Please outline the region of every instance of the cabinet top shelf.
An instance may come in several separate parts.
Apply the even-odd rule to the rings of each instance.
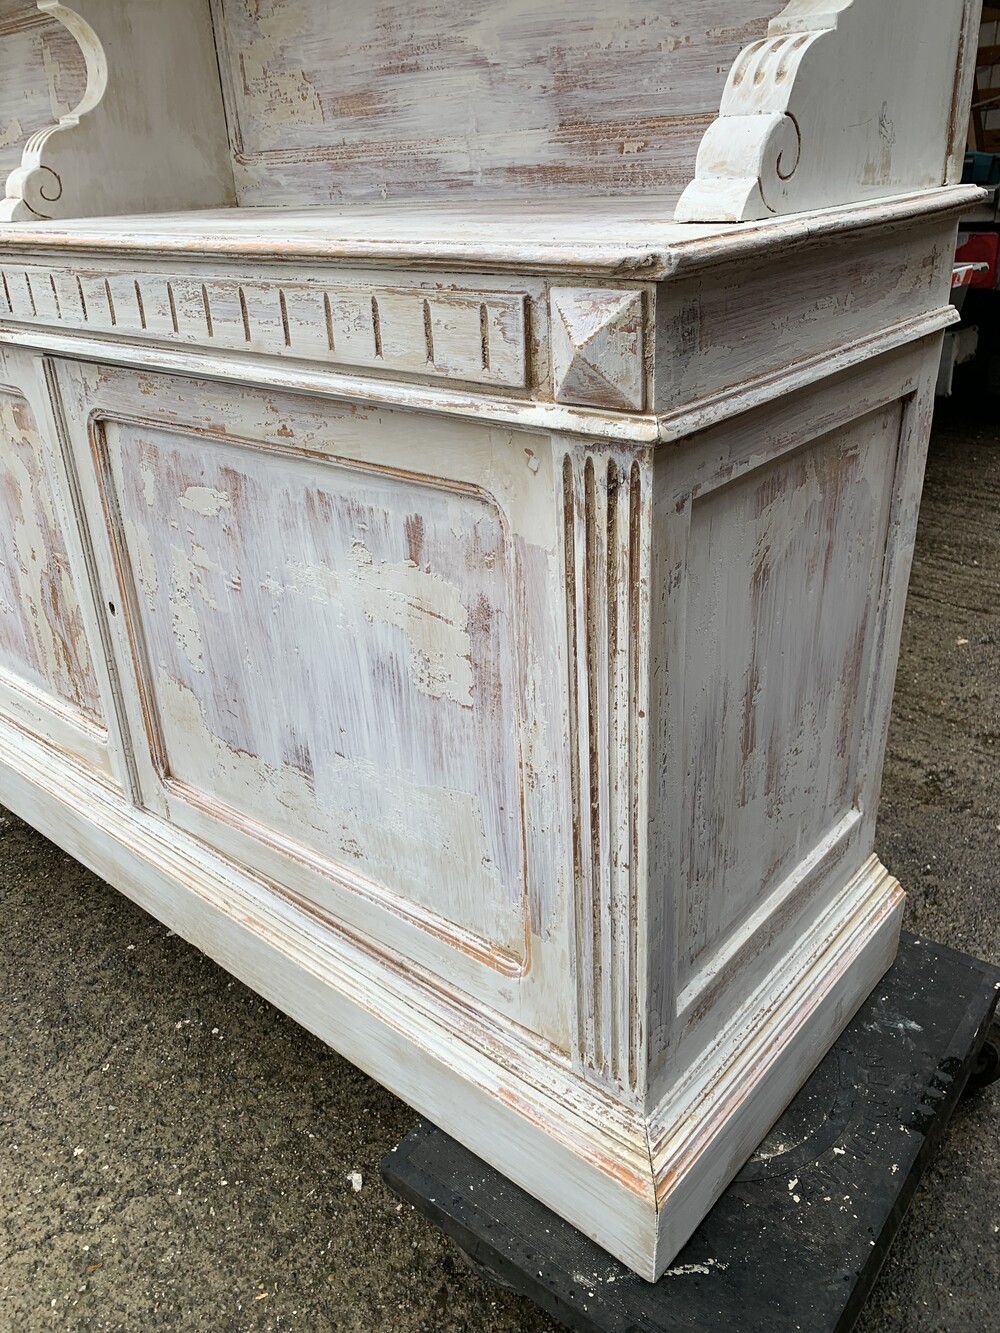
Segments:
[[[789,249],[867,227],[897,226],[935,212],[961,212],[978,203],[984,192],[966,185],[899,196],[749,224],[678,224],[669,220],[669,208],[650,200],[600,199],[570,205],[547,202],[498,202],[338,207],[295,210],[279,208],[230,208],[0,226],[0,252],[55,251],[149,255],[190,259],[224,257],[274,262],[366,263],[384,267],[557,272],[653,281],[773,249]]]

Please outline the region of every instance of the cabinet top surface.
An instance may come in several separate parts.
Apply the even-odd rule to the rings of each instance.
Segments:
[[[259,262],[300,260],[490,270],[573,272],[622,279],[654,280],[721,262],[734,262],[764,250],[794,248],[845,232],[902,225],[933,213],[962,212],[980,200],[983,191],[969,186],[938,189],[748,224],[679,224],[669,220],[669,209],[651,200],[594,199],[572,203],[506,202],[302,209],[236,208],[50,222],[0,225],[0,251],[44,250],[198,257],[242,257]]]

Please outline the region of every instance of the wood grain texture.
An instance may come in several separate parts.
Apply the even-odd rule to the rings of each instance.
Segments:
[[[686,777],[681,821],[688,834],[681,860],[676,946],[679,985],[700,990],[696,971],[750,913],[762,907],[791,869],[800,865],[853,810],[856,785],[857,733],[873,627],[870,612],[879,595],[903,409],[898,402],[830,434],[794,456],[783,456],[726,484],[700,490],[691,503],[688,539],[685,672],[688,715],[682,769]]]
[[[722,0],[683,7],[650,4],[648,0],[622,0],[612,9],[590,0],[557,10],[536,0],[507,6],[479,0],[457,7],[436,0],[417,6],[398,0],[373,7],[326,4],[321,0],[212,0],[240,205],[322,205],[337,199],[397,200],[467,194],[488,197],[659,193],[676,199],[691,176],[699,138],[717,111],[727,72],[742,45],[762,35],[775,0],[744,0],[737,14]]]
[[[250,265],[280,263],[368,264],[390,272],[401,267],[430,272],[569,275],[576,286],[662,281],[743,260],[800,253],[824,239],[862,235],[875,239],[879,233],[917,221],[953,219],[984,201],[980,187],[968,185],[920,192],[802,215],[739,225],[674,223],[655,199],[589,200],[584,208],[572,200],[439,201],[392,206],[359,204],[325,208],[209,209],[17,224],[0,232],[3,252],[22,256],[46,253],[127,258],[133,263],[169,259],[175,262],[238,260]]]
[[[696,274],[664,287],[657,305],[658,335],[655,404],[665,414],[692,401],[724,394],[733,387],[765,382],[774,372],[836,348],[843,357],[862,330],[921,319],[934,309],[947,315],[953,259],[954,220],[928,221],[878,236],[839,237],[812,247],[730,266],[721,283],[714,274]]]
[[[886,611],[898,617],[901,590],[893,575],[911,548],[916,514],[908,497],[919,484],[924,460],[913,439],[926,440],[922,408],[941,335],[935,335],[816,388],[709,429],[683,452],[657,455],[651,641],[663,643],[662,687],[652,695],[651,811],[650,880],[669,887],[650,902],[650,1088],[655,1101],[732,1024],[754,978],[769,987],[780,977],[779,959],[872,851],[878,782],[896,656],[886,645]],[[780,571],[787,557],[789,582]]]

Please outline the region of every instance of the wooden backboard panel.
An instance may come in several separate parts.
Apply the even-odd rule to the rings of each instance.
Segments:
[[[767,22],[781,7],[779,0],[746,0],[735,19],[728,0],[679,3],[674,0],[580,0],[572,5],[476,0],[457,6],[438,0],[416,6],[403,0],[367,5],[308,0],[212,0],[240,203],[301,205],[353,198],[384,199],[454,195],[628,194],[650,189],[676,198],[691,178],[700,137],[716,116],[730,67],[744,45],[765,35]]]

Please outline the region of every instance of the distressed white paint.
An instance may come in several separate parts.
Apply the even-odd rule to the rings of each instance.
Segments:
[[[0,666],[51,692],[92,720],[99,720],[101,713],[89,646],[85,637],[76,594],[50,494],[44,447],[32,410],[20,391],[0,387],[0,432],[5,446],[0,466],[0,503],[3,507],[4,544],[0,554]]]
[[[37,363],[25,352],[10,349],[0,354],[0,604],[0,711],[51,747],[57,763],[70,754],[107,780],[110,774],[105,704],[103,655],[97,646],[89,587],[79,578],[79,547],[76,519],[68,512],[65,480],[59,450],[53,446],[50,406]]]
[[[82,52],[65,27],[50,15],[39,11],[33,0],[1,0],[0,5],[0,41],[4,71],[17,70],[17,77],[0,77],[0,180],[5,180],[9,172],[20,165],[22,152],[29,136],[71,111],[81,98],[87,81]]]
[[[119,270],[115,266],[6,265],[0,271],[0,310],[13,319],[30,323],[135,338],[389,370],[522,389],[527,376],[526,292],[506,292],[441,282],[410,287],[387,283],[382,275],[318,283],[314,275],[296,276],[276,267],[264,282],[258,268],[240,277],[199,271],[196,277]]]
[[[737,52],[778,8],[745,4],[710,32],[715,6],[575,10],[558,45],[535,5],[395,6],[400,53],[433,21],[442,41],[390,77],[351,53],[372,19],[352,10],[339,46],[320,42],[332,11],[309,0],[245,7],[218,0],[226,69],[245,63],[246,86],[226,90],[243,202],[412,194],[411,204],[140,215],[124,168],[102,196],[101,171],[77,173],[121,218],[13,223],[0,230],[0,503],[7,607],[0,671],[0,798],[650,1279],[660,1274],[893,957],[902,890],[873,854],[874,818],[941,330],[956,317],[947,300],[956,217],[975,192],[941,186],[951,114],[910,79],[926,142],[878,185],[911,194],[857,205],[857,173],[827,156],[828,200],[844,207],[738,225],[669,222],[665,202]],[[900,91],[878,0],[788,6],[801,19],[810,62],[869,25],[884,100]],[[837,127],[839,66],[827,62],[812,81],[825,125]],[[79,30],[83,49],[117,59],[97,0],[83,1],[100,42]],[[41,547],[58,574],[62,608],[46,621]],[[735,180],[757,170],[753,135],[734,135]],[[556,100],[511,98],[510,89],[544,82],[558,65]],[[552,134],[552,105],[580,111],[569,136]],[[956,81],[942,46],[926,87]],[[111,84],[84,119],[99,141]],[[461,101],[482,103],[483,118],[454,129]],[[68,625],[80,669],[67,670],[59,647]],[[659,62],[672,91],[636,78]],[[644,187],[644,200],[578,201]],[[635,117],[620,119],[624,66]],[[158,28],[130,37],[137,59]],[[67,124],[43,142],[73,144]],[[455,99],[429,102],[443,78]]]
[[[645,319],[641,292],[562,287],[553,289],[550,296],[554,393],[557,400],[625,410],[641,410],[645,401],[646,364],[644,354]]]
[[[702,0],[695,6],[620,0],[613,6],[590,0],[560,7],[538,0],[409,3],[391,0],[376,7],[311,0],[271,0],[267,5],[212,0],[239,199],[243,206],[323,204],[343,199],[393,200],[468,195],[490,198],[638,194],[652,190],[676,197],[691,175],[698,141],[717,109],[728,69],[744,44],[764,34],[776,0],[743,0],[737,13],[729,0]]]
[[[229,203],[233,197],[232,169],[223,132],[221,97],[207,0],[170,0],[170,4],[132,3],[130,21],[122,21],[122,0],[37,0],[37,9],[62,24],[77,45],[86,69],[86,85],[73,107],[58,106],[58,116],[27,138],[18,164],[7,177],[5,199],[0,202],[0,220],[10,222],[152,210],[169,206],[194,208]],[[4,49],[4,79],[18,76],[15,51]]]
[[[767,36],[748,45],[731,68],[718,120],[710,127],[699,148],[694,181],[686,189],[674,214],[680,222],[739,221],[798,212],[957,182],[956,142],[966,123],[968,59],[962,59],[967,30],[980,8],[980,0],[937,0],[932,4],[902,7],[897,0],[793,0],[769,23]]]

